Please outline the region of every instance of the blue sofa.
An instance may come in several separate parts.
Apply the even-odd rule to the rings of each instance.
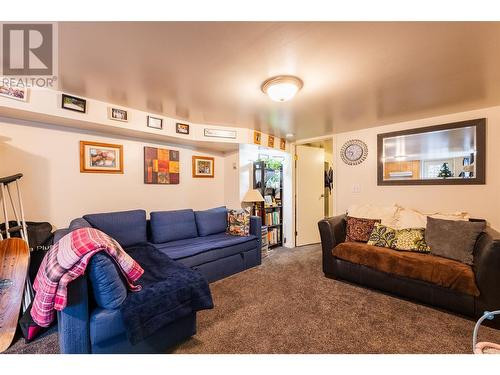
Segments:
[[[251,217],[250,235],[246,237],[231,236],[225,233],[227,225],[227,210],[224,206],[204,211],[183,210],[151,212],[150,220],[146,220],[146,211],[140,210],[86,215],[71,222],[69,228],[56,231],[55,241],[73,230],[83,227],[94,227],[116,239],[125,250],[134,247],[144,247],[145,251],[153,247],[186,266],[198,271],[210,282],[215,281],[255,266],[261,264],[261,218]],[[127,290],[117,267],[107,254],[99,253],[92,258],[85,275],[72,282],[68,288],[68,306],[58,314],[58,326],[60,349],[62,353],[158,353],[188,338],[196,333],[196,312],[165,326],[144,340],[134,345],[129,342],[119,308],[127,296]]]

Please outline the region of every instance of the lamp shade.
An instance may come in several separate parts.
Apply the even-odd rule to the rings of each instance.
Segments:
[[[243,199],[243,202],[262,202],[265,200],[264,199],[258,189],[250,189],[245,195]]]

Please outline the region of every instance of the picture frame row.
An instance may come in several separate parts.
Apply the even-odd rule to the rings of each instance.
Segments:
[[[124,158],[123,145],[89,141],[80,141],[80,173],[87,173],[124,174]],[[148,146],[144,146],[144,184],[179,184],[180,176],[180,151]],[[215,158],[210,156],[192,155],[192,178],[215,178]]]
[[[254,140],[254,144],[258,145],[262,145],[262,133],[256,130],[255,129],[253,140]],[[271,135],[268,135],[268,142],[267,147],[272,148],[276,147],[275,146],[275,137]],[[284,151],[285,149],[286,151],[286,140],[282,138],[280,138],[279,148]]]

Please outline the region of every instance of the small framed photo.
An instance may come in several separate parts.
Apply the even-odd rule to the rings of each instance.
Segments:
[[[62,108],[82,113],[86,113],[86,100],[81,98],[76,97],[65,94],[62,94],[62,105],[61,103]]]
[[[182,134],[189,135],[189,126],[188,124],[176,123],[176,133]]]
[[[281,150],[285,150],[286,148],[286,140],[281,138],[280,141],[280,148]]]
[[[193,178],[214,178],[214,157],[198,156],[192,156],[192,174]]]
[[[163,121],[161,118],[157,118],[152,116],[148,116],[147,119],[147,126],[153,128],[161,130],[163,127]]]
[[[11,86],[2,85],[0,82],[0,96],[12,99],[27,102],[28,90],[27,88],[9,87]]]
[[[108,118],[112,120],[120,121],[124,122],[128,122],[128,111],[126,110],[121,109],[112,107],[108,107]]]
[[[121,145],[84,141],[80,141],[80,172],[85,173],[123,173],[123,146]]]
[[[268,138],[268,147],[270,148],[274,148],[274,145],[275,141],[274,136],[269,135]]]
[[[261,140],[262,136],[260,132],[258,131],[254,131],[254,144],[258,144],[259,145],[261,144]]]

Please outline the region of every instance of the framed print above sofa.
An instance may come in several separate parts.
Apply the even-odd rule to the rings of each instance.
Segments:
[[[192,174],[193,178],[214,178],[214,170],[215,162],[213,157],[199,156],[192,156]]]
[[[80,173],[113,173],[122,174],[124,170],[123,161],[123,146],[121,145],[103,143],[86,141],[80,141]]]

